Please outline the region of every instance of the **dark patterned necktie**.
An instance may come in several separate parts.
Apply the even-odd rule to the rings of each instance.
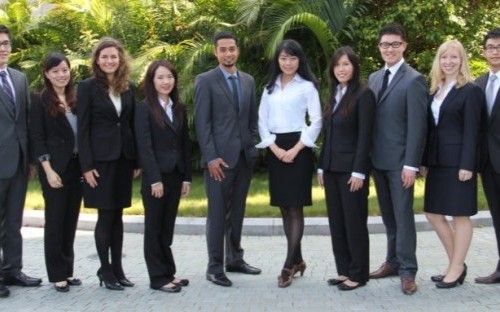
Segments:
[[[379,102],[386,89],[388,85],[388,80],[391,73],[389,69],[386,69],[383,79],[382,86],[380,90],[379,91],[378,96],[378,100]]]
[[[236,106],[237,111],[239,111],[239,98],[237,86],[236,82],[237,78],[236,76],[232,75],[228,77],[231,83],[233,96]]]
[[[0,71],[0,75],[2,84],[2,87],[4,91],[7,96],[8,101],[11,105],[12,112],[15,112],[15,103],[14,98],[13,91],[7,79],[7,73],[4,71]]]

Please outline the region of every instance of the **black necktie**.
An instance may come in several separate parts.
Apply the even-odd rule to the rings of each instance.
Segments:
[[[386,89],[388,85],[388,83],[389,77],[391,73],[389,69],[386,69],[383,79],[382,85],[380,90],[379,91],[378,96],[378,100],[379,102]]]
[[[237,111],[239,111],[239,98],[237,86],[236,82],[237,78],[236,76],[232,75],[228,77],[231,83],[233,96],[236,106]]]
[[[14,98],[13,91],[7,79],[7,73],[4,71],[0,71],[1,80],[3,89],[7,96],[8,100],[8,101],[11,105],[12,112],[15,112],[15,103]]]

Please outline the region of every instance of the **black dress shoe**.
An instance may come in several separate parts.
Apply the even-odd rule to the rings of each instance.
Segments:
[[[0,298],[4,298],[9,296],[10,292],[8,288],[3,285],[4,284],[0,282]]]
[[[68,285],[73,286],[78,286],[82,284],[82,281],[80,279],[76,278],[73,278],[65,280],[67,281]]]
[[[207,273],[206,276],[207,280],[217,285],[222,286],[228,287],[232,286],[232,284],[231,280],[228,279],[225,273],[217,273],[213,274]]]
[[[189,280],[187,279],[179,279],[179,282],[176,282],[172,281],[171,283],[175,285],[182,286],[184,287],[189,285]]]
[[[464,269],[460,276],[454,281],[450,282],[445,282],[443,278],[443,281],[436,283],[436,287],[439,288],[444,289],[453,288],[459,285],[463,284],[464,281],[467,274],[467,269],[465,266]]]
[[[135,284],[126,278],[124,277],[125,278],[118,279],[118,281],[121,286],[128,287],[133,287]]]
[[[54,284],[54,287],[56,291],[61,292],[69,292],[70,288],[69,285],[70,284],[66,282],[65,284],[61,285],[57,285],[57,283]]]
[[[344,291],[354,290],[355,289],[366,285],[366,282],[359,282],[358,284],[354,286],[350,286],[344,283],[341,283],[337,285],[338,289]]]
[[[226,271],[229,272],[235,272],[247,274],[251,274],[256,275],[261,273],[261,269],[254,267],[246,263],[241,263],[243,264],[235,265],[226,265]]]
[[[105,287],[110,290],[124,290],[124,287],[115,279],[113,280],[109,279],[105,279],[102,273],[98,273],[97,275],[99,279],[99,286],[102,287],[103,282],[105,286]]]
[[[174,285],[171,287],[166,286],[168,285],[168,284],[156,289],[157,290],[164,292],[170,293],[174,293],[182,291],[181,290],[181,286],[171,283],[170,284]]]
[[[335,279],[337,278],[332,278],[327,280],[328,285],[332,286],[336,286],[343,283],[346,280]]]
[[[8,275],[4,276],[4,281],[5,285],[13,285],[27,287],[32,287],[40,285],[42,281],[42,279],[38,278],[33,278],[28,276],[22,272],[20,272],[15,275],[11,276]]]

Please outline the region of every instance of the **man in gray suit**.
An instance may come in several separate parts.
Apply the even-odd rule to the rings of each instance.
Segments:
[[[27,135],[27,120],[29,104],[29,95],[27,79],[24,74],[14,69],[7,67],[11,51],[11,37],[9,29],[5,25],[0,25],[0,158],[2,162],[0,169],[0,291],[0,297],[7,297],[10,292],[4,285],[35,286],[41,284],[41,279],[28,277],[22,271],[22,240],[21,231],[23,210],[27,186],[28,166]]]
[[[379,34],[379,50],[385,63],[385,67],[371,74],[369,78],[369,86],[377,96],[377,104],[374,130],[373,147],[371,153],[372,162],[374,169],[373,175],[377,192],[378,200],[387,234],[388,246],[386,260],[378,270],[370,274],[370,278],[379,278],[400,274],[402,291],[406,294],[413,294],[417,288],[414,278],[417,271],[416,248],[416,234],[413,211],[414,182],[421,162],[426,132],[426,119],[428,91],[424,77],[405,62],[403,56],[407,46],[404,30],[399,24],[391,24],[383,27]]]
[[[209,281],[221,286],[232,286],[231,282],[224,273],[224,261],[226,266],[226,271],[250,274],[259,274],[261,270],[247,264],[243,259],[243,250],[240,245],[246,198],[250,184],[252,168],[258,155],[255,145],[257,141],[257,110],[255,96],[255,87],[253,77],[237,69],[236,64],[239,54],[238,39],[230,32],[220,32],[215,35],[214,40],[215,49],[214,53],[219,63],[218,67],[197,76],[195,82],[195,126],[201,153],[201,160],[204,171],[206,192],[208,199],[208,210],[206,230],[209,263],[206,276]],[[224,238],[226,254],[224,258]]]

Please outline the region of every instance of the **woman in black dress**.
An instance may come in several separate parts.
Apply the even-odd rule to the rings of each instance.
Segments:
[[[338,277],[329,279],[328,285],[337,285],[340,290],[351,290],[365,285],[369,278],[369,238],[367,226],[368,209],[369,175],[369,152],[372,140],[373,117],[375,110],[375,96],[371,90],[360,82],[360,63],[358,57],[350,47],[341,47],[333,56],[330,68],[331,83],[329,100],[324,111],[324,140],[319,159],[318,174],[318,183],[325,188],[325,193],[333,250],[337,269]]]
[[[56,291],[69,292],[69,285],[80,285],[81,281],[73,276],[74,262],[74,251],[73,247],[82,196],[81,174],[76,141],[77,122],[75,113],[76,109],[76,94],[68,59],[60,53],[53,53],[44,61],[43,74],[45,86],[42,92],[33,96],[30,112],[30,123],[29,132],[32,151],[39,164],[39,177],[42,189],[45,207],[44,245],[46,265],[49,281],[54,283]]]
[[[92,67],[93,77],[79,83],[77,95],[78,109],[78,144],[81,166],[85,181],[83,195],[85,207],[98,208],[98,218],[95,229],[95,240],[101,266],[97,273],[101,286],[103,281],[107,289],[120,290],[135,285],[125,277],[122,264],[123,226],[122,216],[123,208],[131,206],[132,186],[132,178],[141,172],[136,167],[136,150],[133,129],[135,102],[132,86],[128,80],[130,69],[123,46],[114,38],[104,37],[98,43],[92,55]],[[111,263],[108,257],[111,252]]]
[[[137,148],[140,165],[143,171],[141,191],[145,212],[144,252],[150,280],[150,288],[168,292],[179,292],[182,286],[188,286],[188,279],[179,279],[175,277],[176,268],[171,248],[175,223],[180,197],[188,195],[190,190],[191,172],[191,149],[188,131],[187,114],[179,98],[179,92],[177,87],[178,77],[177,72],[171,63],[164,60],[156,60],[149,66],[143,81],[142,86],[146,99],[138,104],[135,116],[135,121]]]
[[[431,276],[438,288],[451,288],[463,283],[467,272],[467,268],[464,262],[472,239],[473,229],[470,217],[477,213],[477,182],[476,167],[480,121],[480,117],[484,99],[480,88],[472,83],[466,51],[458,40],[450,40],[440,46],[434,61],[431,73],[431,94],[428,113],[428,135],[422,171],[426,176],[424,210],[427,218],[434,228],[446,251],[449,262],[447,267],[442,275]],[[453,216],[453,225],[448,222],[445,216]]]
[[[308,65],[303,49],[296,41],[288,39],[283,41],[276,50],[271,66],[269,81],[264,91],[259,109],[259,132],[262,142],[257,145],[258,148],[268,148],[267,154],[269,175],[269,187],[272,206],[279,206],[282,215],[284,230],[287,240],[287,256],[278,281],[278,287],[286,287],[290,285],[295,274],[300,271],[301,276],[306,268],[301,251],[301,243],[304,227],[303,207],[312,205],[311,186],[312,188],[313,156],[312,149],[321,129],[321,109],[316,80]]]

